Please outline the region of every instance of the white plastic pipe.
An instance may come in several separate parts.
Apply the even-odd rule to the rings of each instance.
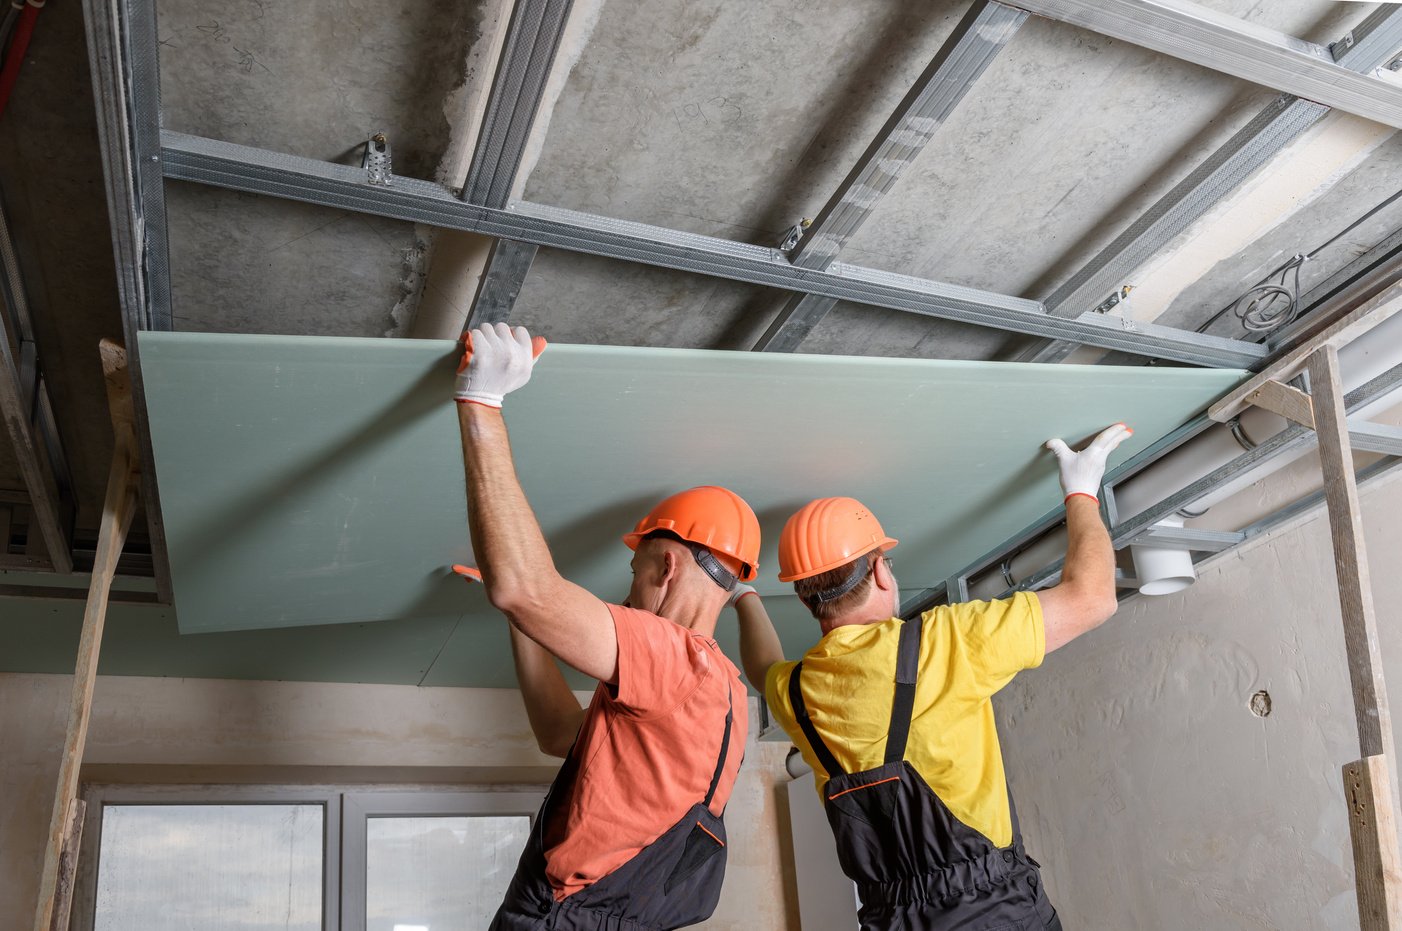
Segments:
[[[1151,596],[1172,594],[1188,587],[1197,579],[1190,551],[1162,546],[1137,545],[1130,548],[1140,593]],[[1181,515],[1173,515],[1153,525],[1169,529],[1182,529],[1185,521]]]

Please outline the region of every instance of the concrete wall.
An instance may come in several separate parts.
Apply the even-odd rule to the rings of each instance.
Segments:
[[[998,699],[1005,754],[1032,854],[1046,865],[1049,887],[1069,929],[1331,929],[1358,927],[1340,767],[1359,756],[1326,518],[1322,509],[1307,520],[1217,561],[1180,595],[1129,600],[1106,626],[1048,657],[1043,667],[1019,677]],[[1385,665],[1393,697],[1402,701],[1402,571],[1402,482],[1392,481],[1364,491],[1363,503]],[[1271,714],[1260,718],[1247,705],[1259,689],[1271,695]]]
[[[84,781],[323,782],[546,783],[554,773],[554,762],[536,751],[518,693],[507,690],[119,677],[102,677],[98,683],[84,771]],[[71,680],[68,676],[0,674],[0,913],[11,917],[31,915],[64,733]],[[732,846],[721,905],[705,929],[797,928],[792,880],[786,876],[788,826],[783,796],[785,745],[753,741],[726,815]],[[751,735],[757,730],[757,707],[751,699]]]

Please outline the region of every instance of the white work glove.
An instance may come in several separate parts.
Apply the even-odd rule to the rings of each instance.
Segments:
[[[540,337],[532,338],[524,327],[510,327],[503,323],[481,325],[464,336],[464,352],[456,377],[454,397],[459,403],[472,402],[500,409],[505,395],[529,382],[535,358],[545,349],[546,341]]]
[[[727,606],[732,607],[737,606],[740,599],[746,595],[751,594],[758,594],[753,586],[743,583],[737,581],[734,588],[731,592],[727,601]]]
[[[1122,442],[1133,434],[1133,430],[1122,423],[1117,423],[1098,434],[1085,449],[1078,452],[1072,451],[1062,439],[1049,439],[1044,446],[1055,454],[1060,466],[1060,480],[1066,498],[1076,495],[1084,495],[1097,501],[1109,454]]]

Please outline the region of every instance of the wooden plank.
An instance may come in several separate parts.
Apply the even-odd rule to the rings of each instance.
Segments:
[[[1287,382],[1304,369],[1315,352],[1324,347],[1338,348],[1402,310],[1402,281],[1393,284],[1330,326],[1288,352],[1241,386],[1229,393],[1209,408],[1209,417],[1218,422],[1228,422],[1252,402],[1247,400],[1268,381]]]
[[[1325,498],[1326,499],[1359,743],[1367,766],[1344,770],[1350,793],[1350,819],[1360,920],[1364,929],[1402,929],[1398,903],[1402,895],[1397,868],[1398,842],[1393,812],[1394,793],[1389,779],[1396,770],[1396,756],[1353,461],[1336,348],[1328,344],[1310,356],[1308,363]]]
[[[1402,865],[1399,861],[1397,828],[1390,787],[1391,782],[1386,760],[1383,756],[1369,756],[1343,766],[1343,776],[1354,862],[1358,913],[1362,931],[1394,931],[1402,926]]]
[[[70,804],[60,858],[54,908],[49,931],[68,931],[82,834],[86,809],[86,801],[75,797]]]
[[[1266,409],[1296,423],[1309,428],[1314,427],[1311,397],[1298,389],[1275,380],[1268,380],[1246,398],[1247,403]]]
[[[34,931],[50,931],[61,903],[59,895],[63,853],[85,744],[110,589],[123,544],[135,511],[140,475],[133,427],[134,419],[124,353],[121,347],[104,340],[101,353],[115,442],[74,676],[65,743],[60,763],[34,923]]]

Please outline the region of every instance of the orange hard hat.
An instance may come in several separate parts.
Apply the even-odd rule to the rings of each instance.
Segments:
[[[760,544],[760,527],[756,515],[748,504],[732,491],[718,486],[699,486],[673,495],[658,503],[622,541],[635,551],[640,541],[652,532],[665,531],[682,540],[708,549],[730,574],[745,582],[756,579]]]
[[[874,550],[886,551],[896,546],[898,541],[886,536],[875,516],[857,500],[847,497],[832,497],[811,501],[788,519],[781,533],[779,544],[780,581],[788,582],[811,577],[842,566]]]

